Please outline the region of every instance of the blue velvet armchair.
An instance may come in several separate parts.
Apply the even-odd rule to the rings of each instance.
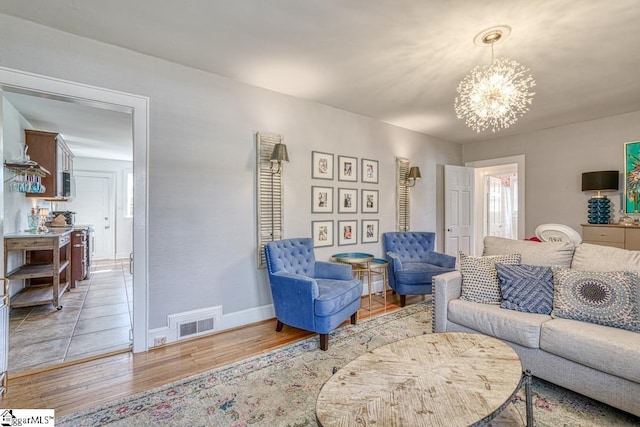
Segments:
[[[456,257],[434,251],[435,232],[389,232],[383,234],[383,244],[386,257],[389,262],[389,284],[393,291],[400,295],[400,304],[403,308],[406,304],[406,295],[415,295],[432,294],[432,278],[437,275],[455,270]]]
[[[266,243],[265,252],[270,285],[277,321],[276,331],[280,332],[284,324],[298,328],[318,333],[320,337],[320,349],[328,350],[328,334],[350,317],[351,324],[356,324],[357,314],[360,304],[363,287],[361,280],[352,278],[352,269],[349,265],[315,260],[312,238],[293,238]]]

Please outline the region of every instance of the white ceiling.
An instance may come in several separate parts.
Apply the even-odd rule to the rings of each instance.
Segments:
[[[75,157],[86,157],[117,160],[132,161],[133,153],[132,130],[132,115],[127,113],[89,106],[76,102],[40,97],[28,94],[16,93],[5,91],[3,95],[35,129],[61,133]]]
[[[636,0],[328,0],[251,0],[231,1],[209,0],[58,0],[1,1],[0,12],[203,70],[250,84],[325,104],[451,141],[465,143],[521,133],[633,111],[640,110],[640,2]],[[474,35],[497,24],[511,26],[511,36],[495,46],[497,56],[508,56],[529,68],[537,81],[531,111],[510,128],[494,134],[490,131],[477,134],[456,117],[453,107],[458,82],[475,66],[491,62],[490,49],[473,44]]]

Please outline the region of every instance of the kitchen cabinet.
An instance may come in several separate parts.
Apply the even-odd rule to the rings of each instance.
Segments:
[[[72,196],[71,188],[73,175],[73,154],[61,135],[56,133],[32,130],[25,130],[25,143],[28,148],[27,153],[31,160],[35,161],[43,168],[51,173],[41,178],[41,182],[45,189],[44,193],[26,193],[27,197],[43,198],[49,200],[69,200]]]
[[[88,262],[89,258],[88,251],[89,249],[88,244],[89,232],[88,228],[77,228],[73,230],[71,237],[71,288],[76,288],[76,282],[88,278],[89,270],[88,272],[89,267]]]
[[[640,226],[608,225],[592,225],[582,224],[582,232],[583,242],[593,244],[616,247],[631,250],[640,250]]]
[[[18,293],[11,298],[11,307],[22,307],[51,304],[58,309],[61,309],[60,298],[70,285],[70,250],[71,230],[65,230],[41,234],[25,233],[20,233],[5,235],[4,239],[5,247],[5,268],[7,268],[8,253],[12,251],[23,251],[25,263],[11,271],[6,271],[5,277],[10,280],[25,279],[25,287]]]

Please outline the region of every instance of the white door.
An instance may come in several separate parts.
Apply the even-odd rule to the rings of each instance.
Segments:
[[[460,250],[461,251],[471,255],[473,224],[473,201],[474,168],[463,167],[459,166],[444,165],[444,175],[445,219],[444,223],[445,229],[445,253],[457,257]]]
[[[115,259],[115,228],[113,200],[112,191],[114,178],[112,173],[104,172],[74,171],[76,193],[72,202],[67,203],[66,209],[75,212],[75,223],[81,225],[90,225],[94,230],[90,244],[93,260],[110,259]]]

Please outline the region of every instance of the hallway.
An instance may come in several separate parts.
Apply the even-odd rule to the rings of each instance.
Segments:
[[[10,330],[9,345],[9,373],[31,370],[129,348],[131,344],[130,339],[130,331],[132,327],[132,276],[129,272],[129,259],[96,261],[92,264],[90,278],[77,283],[77,287],[66,293],[61,300],[64,309],[59,311],[49,305],[11,309],[9,326]]]

